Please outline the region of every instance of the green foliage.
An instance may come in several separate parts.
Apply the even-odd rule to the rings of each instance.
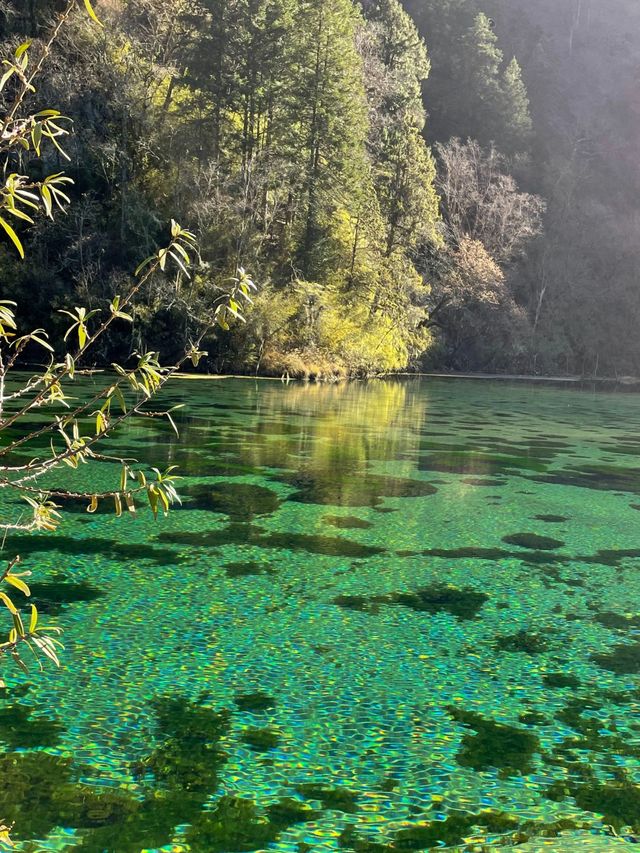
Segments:
[[[522,151],[529,149],[532,139],[533,125],[529,110],[529,99],[522,75],[522,70],[517,60],[514,56],[504,70],[502,77],[502,111],[505,121],[505,131],[502,144],[506,151]]]
[[[100,9],[109,37],[79,21],[72,24],[75,49],[60,48],[60,59],[70,76],[51,83],[62,111],[71,115],[80,99],[89,113],[105,120],[78,123],[72,174],[86,198],[64,231],[39,232],[31,240],[32,270],[9,271],[10,295],[21,304],[37,275],[39,299],[31,311],[36,324],[47,327],[50,304],[74,314],[78,305],[95,311],[104,295],[122,294],[122,279],[135,264],[132,245],[149,252],[160,236],[159,221],[174,215],[193,224],[199,236],[200,264],[185,278],[180,250],[161,256],[183,273],[179,289],[153,275],[124,310],[137,322],[112,324],[101,338],[96,357],[110,364],[132,350],[162,351],[175,361],[195,334],[211,303],[227,290],[237,267],[257,268],[287,317],[290,290],[314,292],[330,308],[326,324],[304,297],[291,308],[307,315],[303,336],[272,319],[266,297],[252,325],[240,329],[231,305],[226,319],[227,333],[205,336],[201,366],[214,370],[260,369],[323,377],[377,372],[402,367],[430,341],[421,326],[425,286],[413,268],[412,253],[424,239],[438,241],[438,200],[434,187],[435,165],[421,135],[425,120],[420,86],[430,69],[424,44],[398,0],[360,6],[351,0],[192,0],[178,0],[170,14],[161,0],[148,0]],[[268,326],[277,329],[277,342],[261,333]],[[94,269],[100,269],[101,287],[91,279]],[[349,340],[350,349],[341,356],[342,340]],[[81,322],[69,336],[83,332]],[[58,259],[55,272],[47,259]]]
[[[505,65],[504,53],[494,20],[486,14],[487,5],[474,0],[407,0],[406,4],[421,32],[427,35],[431,46],[433,73],[424,91],[431,118],[429,137],[443,143],[452,137],[477,139],[482,146],[495,145],[501,152],[511,155],[529,151],[532,141],[532,122],[529,111],[529,99],[519,63],[515,57]],[[500,0],[489,4],[493,10]]]
[[[232,287],[221,291],[199,318],[197,334],[189,341],[178,361],[168,368],[161,365],[158,352],[135,353],[132,365],[113,364],[113,376],[104,386],[78,393],[75,380],[88,354],[114,322],[132,324],[131,308],[137,294],[171,263],[177,270],[175,288],[190,277],[189,269],[197,258],[195,235],[171,219],[170,241],[140,264],[133,277],[111,299],[107,310],[77,306],[59,311],[70,320],[56,349],[43,328],[20,335],[14,301],[0,301],[0,433],[4,435],[0,487],[30,506],[30,518],[24,519],[24,513],[0,524],[5,537],[12,532],[53,531],[61,521],[60,509],[66,500],[85,500],[88,513],[97,511],[100,501],[112,500],[116,515],[136,512],[136,502],[146,499],[155,518],[178,499],[175,470],[133,468],[131,461],[101,454],[99,444],[124,422],[138,416],[167,417],[174,428],[171,412],[153,412],[145,408],[175,371],[189,359],[195,364],[203,354],[199,346],[214,324],[228,329],[228,318],[243,321],[240,303],[249,303],[255,286],[241,268],[232,281]],[[29,71],[32,42],[23,42],[6,62],[0,88],[15,86],[1,123],[0,155],[7,177],[0,193],[0,225],[22,260],[25,256],[23,241],[8,220],[9,216],[33,226],[38,216],[53,219],[56,211],[65,212],[70,200],[63,189],[75,181],[60,172],[37,179],[11,170],[24,159],[33,172],[46,166],[46,143],[50,143],[57,154],[69,160],[59,140],[69,132],[59,111],[47,110],[23,114],[63,27],[68,25],[77,0],[68,0],[49,39],[42,45],[33,71]],[[0,591],[0,600],[12,624],[5,642],[0,643],[0,654],[10,657],[26,673],[25,648],[31,651],[41,669],[47,660],[59,667],[58,627],[41,624],[36,604],[31,604],[28,622],[14,603],[15,591],[28,598],[32,593],[25,579],[32,573],[15,571],[21,557],[10,559],[0,577],[8,592]],[[84,827],[102,823],[96,815],[123,808],[122,817],[134,807],[125,797],[119,804],[117,795],[91,795],[78,788],[68,802],[53,805],[62,822]],[[76,471],[81,465],[120,462],[120,478],[110,492],[70,491],[67,479],[57,479],[65,466]],[[158,780],[168,777],[189,788],[194,755],[189,756],[189,771],[179,765],[179,752],[171,747],[168,757],[159,752],[149,762]],[[23,353],[35,348],[49,360],[27,379],[13,377]],[[189,721],[189,738],[200,743],[198,723],[210,721],[205,712],[192,711]],[[32,723],[40,737],[55,737],[56,726]],[[18,723],[27,723],[28,711],[18,706],[12,710]],[[0,826],[0,845],[11,844],[8,826]],[[94,23],[100,23],[89,0],[84,0],[85,10]],[[47,413],[34,427],[31,415],[41,409]],[[184,745],[186,733],[180,728],[173,736]],[[43,799],[61,797],[59,791],[48,791]],[[211,763],[209,753],[202,760]]]

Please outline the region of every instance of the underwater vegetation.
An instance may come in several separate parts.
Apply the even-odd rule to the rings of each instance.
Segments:
[[[249,746],[253,751],[260,752],[266,752],[277,747],[281,740],[281,734],[277,729],[269,728],[260,728],[250,727],[243,730],[241,736],[241,740]]]
[[[49,536],[34,536],[20,535],[11,537],[11,547],[25,560],[33,555],[53,553],[76,559],[82,557],[101,556],[126,565],[133,561],[148,561],[161,566],[180,563],[180,556],[173,549],[157,547],[150,543],[143,544],[120,542],[97,536],[86,538],[67,536],[58,532]]]
[[[277,511],[280,505],[280,499],[274,491],[263,486],[249,484],[224,482],[208,485],[197,484],[186,488],[184,493],[189,497],[188,508],[193,509],[202,509],[226,515],[233,521],[240,522],[251,522],[256,516],[269,515]]]
[[[505,543],[532,550],[546,551],[547,550],[554,550],[562,547],[565,543],[551,537],[542,536],[534,533],[525,532],[505,536],[501,539]]]
[[[623,493],[640,494],[640,468],[622,467],[607,465],[582,465],[578,468],[572,468],[550,471],[546,473],[529,477],[535,482],[564,486],[570,486],[599,491],[607,491]]]
[[[597,622],[605,627],[616,630],[627,630],[631,628],[635,628],[640,627],[640,616],[636,615],[630,616],[619,614],[609,611],[596,613],[593,617],[593,621]]]
[[[601,815],[603,823],[611,826],[618,831],[629,826],[634,834],[640,832],[640,787],[631,780],[624,769],[620,768],[615,771],[615,779],[605,782],[598,780],[588,764],[572,764],[573,773],[570,777],[552,784],[546,791],[547,798],[553,801],[559,802],[569,797],[573,798],[578,806],[586,811]],[[575,778],[578,766],[582,780]]]
[[[368,545],[337,537],[330,537],[312,534],[292,533],[274,533],[269,534],[253,544],[263,547],[294,551],[304,551],[314,554],[352,558],[364,558],[385,553],[385,549],[377,546]]]
[[[252,693],[237,694],[234,699],[234,703],[240,711],[252,713],[260,713],[275,708],[277,703],[276,699],[261,691],[257,691]]]
[[[342,529],[369,529],[374,526],[372,523],[355,516],[324,516],[323,519],[329,525]]]
[[[437,488],[428,482],[397,477],[377,475],[366,471],[334,470],[316,474],[306,472],[286,473],[277,475],[275,479],[292,487],[295,491],[286,498],[292,502],[323,505],[376,508],[386,498],[415,498],[431,496],[437,493]]]
[[[280,834],[292,825],[316,820],[320,813],[291,798],[284,798],[262,811],[258,808],[253,800],[230,796],[222,796],[212,811],[201,812],[199,816],[187,830],[186,839],[194,853],[240,853],[264,849],[277,840]]]
[[[547,650],[549,646],[548,639],[539,632],[522,629],[513,634],[500,636],[496,639],[495,648],[502,651],[515,652],[522,652],[526,654],[533,655],[541,654]]]
[[[306,799],[317,800],[322,804],[323,808],[348,813],[353,813],[357,811],[357,801],[358,797],[355,792],[343,787],[338,787],[316,783],[306,783],[295,786],[295,790]]]
[[[68,621],[70,658],[81,626],[105,657],[78,643],[78,679],[62,671],[49,694],[61,696],[58,719],[39,698],[38,687],[0,691],[0,770],[13,786],[0,797],[0,816],[15,822],[18,842],[57,832],[51,850],[65,844],[64,833],[85,853],[131,853],[189,845],[194,853],[287,849],[304,853],[330,845],[358,853],[459,849],[504,847],[582,827],[638,825],[639,701],[640,605],[636,609],[640,540],[633,532],[632,497],[535,482],[558,453],[591,451],[566,442],[510,441],[487,433],[485,407],[465,412],[465,428],[443,416],[440,444],[409,418],[388,447],[376,444],[379,425],[357,427],[361,458],[349,461],[327,431],[317,443],[295,406],[263,428],[253,406],[215,431],[208,426],[211,385],[191,432],[202,446],[190,455],[166,441],[185,475],[183,508],[150,530],[151,546],[142,545],[144,519],[125,521],[132,540],[115,547],[106,515],[87,516],[81,504],[61,534],[23,542],[47,572],[33,586],[37,607]],[[111,658],[113,626],[123,621],[140,640],[140,656],[128,656],[125,673],[141,672],[140,701]],[[113,732],[104,732],[104,707],[93,722],[83,706],[102,691],[117,698],[129,693]],[[187,603],[165,588],[143,608],[145,577],[166,579],[174,565],[186,580]],[[504,435],[539,431],[524,410],[505,412]],[[166,617],[166,659],[157,652],[162,610]],[[27,844],[24,851],[50,848],[43,840]],[[72,754],[89,732],[90,748]],[[139,449],[157,452],[145,435]],[[502,496],[502,511],[488,505]]]
[[[397,592],[379,595],[366,596],[360,595],[339,595],[333,599],[333,603],[343,608],[373,613],[377,612],[380,605],[395,606],[403,606],[418,612],[433,614],[446,612],[462,620],[475,619],[489,596],[472,589],[462,589],[442,584],[435,584],[409,592]]]
[[[35,604],[40,612],[52,615],[59,615],[64,606],[81,602],[86,603],[99,599],[106,595],[106,591],[96,587],[85,580],[75,581],[68,580],[65,575],[56,575],[51,581],[35,582],[30,584],[31,595],[30,602]]]
[[[157,537],[160,541],[186,545],[194,547],[213,549],[224,545],[235,544],[239,545],[248,544],[258,548],[284,550],[329,556],[352,558],[364,558],[385,553],[385,548],[363,544],[339,537],[324,536],[316,534],[272,532],[267,534],[261,527],[235,522],[222,529],[203,532],[186,532],[162,533]]]
[[[226,710],[216,712],[201,703],[190,702],[184,697],[167,697],[155,699],[153,705],[156,716],[158,734],[160,741],[151,754],[143,761],[140,769],[151,772],[158,784],[186,791],[208,792],[216,789],[218,768],[224,763],[226,757],[219,747],[219,741],[230,729],[230,712]]]
[[[58,720],[49,716],[42,715],[34,716],[33,712],[37,709],[21,704],[0,708],[0,742],[13,749],[27,749],[37,747],[56,747],[64,728]]]
[[[556,838],[563,831],[589,827],[589,823],[563,819],[549,823],[542,821],[519,821],[515,815],[493,810],[486,810],[475,814],[458,811],[451,812],[444,819],[419,822],[397,832],[392,842],[385,844],[371,841],[359,835],[357,826],[348,825],[339,836],[339,847],[359,853],[389,853],[406,850],[427,850],[434,851],[443,847],[449,848],[463,844],[473,835],[487,835],[501,837],[510,844],[522,844],[533,837]],[[494,847],[468,846],[465,843],[464,850],[488,850]]]
[[[461,748],[456,759],[461,766],[471,767],[475,770],[484,770],[494,767],[505,771],[506,775],[527,774],[533,770],[533,756],[540,751],[540,740],[529,731],[496,722],[479,714],[449,706],[448,711],[455,720],[474,732],[464,734]]]
[[[619,675],[632,674],[636,674],[640,673],[640,641],[632,644],[621,644],[614,646],[610,652],[593,654],[591,658],[594,662],[603,668]]]
[[[552,688],[565,688],[578,689],[581,685],[580,679],[569,673],[558,672],[544,674],[542,679],[545,686]]]
[[[229,578],[233,578],[274,574],[275,571],[273,567],[256,561],[238,562],[228,563],[223,566],[225,573]]]

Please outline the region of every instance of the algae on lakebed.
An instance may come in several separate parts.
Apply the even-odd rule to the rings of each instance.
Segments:
[[[450,706],[449,711],[453,719],[475,732],[464,734],[462,742],[462,748],[457,757],[458,763],[476,770],[483,770],[493,767],[500,769],[511,775],[518,773],[527,774],[533,769],[533,757],[540,749],[539,738],[529,731],[500,723],[476,713]]]
[[[470,589],[461,589],[442,584],[436,584],[412,591],[365,596],[361,595],[339,595],[333,599],[333,603],[343,608],[376,613],[380,605],[401,606],[419,612],[431,614],[446,612],[462,620],[470,620],[476,618],[488,598],[487,594]]]

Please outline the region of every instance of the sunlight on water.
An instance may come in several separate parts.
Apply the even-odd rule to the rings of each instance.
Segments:
[[[134,520],[72,506],[55,536],[17,538],[10,545],[35,572],[34,596],[40,608],[65,628],[64,669],[35,678],[14,674],[0,708],[2,774],[13,782],[0,795],[0,817],[16,821],[16,839],[39,839],[40,850],[138,851],[355,850],[364,853],[441,848],[480,850],[526,842],[525,850],[618,849],[622,842],[605,835],[606,823],[624,835],[640,831],[640,397],[494,383],[409,380],[326,386],[233,380],[174,383],[166,401],[185,402],[178,441],[167,425],[153,421],[122,436],[117,446],[143,463],[181,466],[183,505],[155,524],[144,510]],[[107,465],[100,475],[107,486],[118,473]]]

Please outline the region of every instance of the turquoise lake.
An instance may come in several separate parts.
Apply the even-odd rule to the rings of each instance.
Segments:
[[[89,516],[84,505],[69,505],[57,533],[8,539],[4,554],[21,553],[40,611],[64,629],[62,669],[24,675],[11,668],[0,706],[1,819],[14,821],[19,850],[30,851],[283,851],[489,850],[564,833],[598,845],[608,825],[628,837],[640,833],[640,396],[504,382],[404,379],[330,386],[232,379],[173,381],[161,403],[186,405],[176,413],[179,439],[165,421],[145,420],[110,442],[104,452],[125,453],[144,466],[179,466],[181,504],[155,523],[148,509],[118,520],[108,506]],[[106,463],[80,472],[87,488],[118,486],[119,468]]]

